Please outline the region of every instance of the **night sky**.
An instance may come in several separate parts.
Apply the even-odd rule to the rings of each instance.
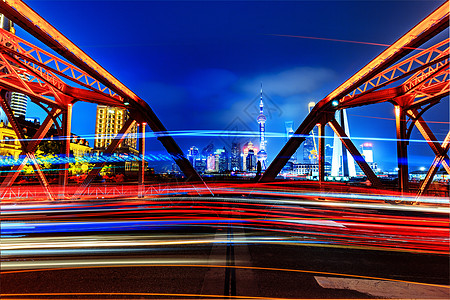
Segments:
[[[212,141],[216,148],[229,147],[233,138],[226,132],[230,130],[253,131],[257,134],[253,138],[240,139],[241,143],[250,140],[258,144],[256,116],[261,82],[264,90],[263,98],[267,118],[266,129],[269,135],[267,149],[269,163],[286,142],[284,121],[294,121],[294,131],[306,116],[308,102],[322,99],[387,47],[347,42],[276,36],[292,35],[384,44],[391,44],[444,2],[440,1],[243,1],[197,1],[60,1],[25,1],[28,5],[48,21],[151,106],[168,130],[199,130],[203,135],[209,130],[216,132],[213,136],[174,136],[185,153],[192,144],[201,149]],[[348,110],[350,133],[358,147],[362,142],[372,142],[374,146],[374,158],[383,170],[393,169],[396,165],[396,153],[394,111],[392,104],[385,103],[372,106]],[[88,138],[92,147],[95,122],[95,104],[76,103],[74,107],[72,132]],[[410,172],[421,166],[428,167],[435,156],[416,129],[409,147]],[[447,96],[442,103],[425,114],[424,120],[436,122],[430,124],[439,140],[443,140],[449,128],[449,105]],[[147,139],[147,151],[164,151],[156,139]],[[37,45],[43,45],[18,28],[17,35]],[[39,108],[30,105],[27,115],[44,117]],[[443,40],[448,34],[447,30],[432,41]]]

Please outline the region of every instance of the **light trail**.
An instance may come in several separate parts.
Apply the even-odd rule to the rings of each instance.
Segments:
[[[342,42],[347,43],[351,43],[369,45],[380,46],[389,47],[392,45],[390,44],[375,43],[369,42],[365,42],[348,40],[336,39],[318,37],[304,36],[296,35],[292,35],[272,34],[265,34],[271,36],[288,37],[306,39],[322,40],[327,41]],[[407,47],[401,47],[405,49],[420,50],[426,50],[421,48]]]

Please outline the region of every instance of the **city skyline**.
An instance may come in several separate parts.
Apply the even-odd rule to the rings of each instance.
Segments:
[[[269,161],[278,153],[284,143],[284,121],[294,121],[294,131],[306,115],[306,103],[320,100],[384,49],[379,46],[312,39],[276,36],[276,34],[390,44],[442,3],[442,1],[413,1],[406,7],[400,2],[345,2],[337,1],[314,3],[298,1],[277,3],[271,2],[205,2],[161,3],[135,2],[125,5],[118,2],[99,2],[85,3],[59,2],[51,6],[45,5],[46,1],[33,2],[33,8],[113,74],[149,103],[169,130],[226,130],[231,128],[258,133],[254,125],[255,113],[251,104],[258,93],[259,82],[264,81],[264,92],[270,97],[265,107],[270,125],[267,130]],[[388,104],[380,104],[371,109],[359,108],[348,112],[350,126],[355,144],[371,141],[384,159],[380,168],[393,169],[397,162],[390,150],[395,146],[395,128],[393,107]],[[86,119],[73,118],[73,131],[93,141],[93,124],[87,128],[85,119],[95,121],[95,109],[91,104],[77,103],[74,107],[74,115],[82,113]],[[410,167],[429,166],[434,156],[419,134],[413,131],[411,147],[416,154],[410,157]],[[432,109],[424,116],[436,130],[438,140],[442,140],[448,125],[448,109]],[[127,47],[107,32],[115,24],[109,15],[118,10],[128,25],[117,28],[117,35],[127,35]],[[188,148],[194,138],[201,143],[213,138],[197,136],[174,137],[182,149]],[[75,18],[81,11],[86,12],[91,24],[68,24],[66,20]],[[164,151],[158,142],[150,138],[146,149],[150,151]],[[100,37],[84,34],[93,26],[103,33]],[[375,122],[377,126],[372,134],[361,129]],[[94,6],[97,16],[90,19],[88,5]],[[371,16],[382,11],[383,23]],[[358,20],[366,25],[363,29],[352,26]],[[170,15],[177,21],[170,23],[161,16]],[[320,13],[324,16],[320,21],[310,17]],[[59,15],[55,11],[68,11],[69,16]],[[25,37],[24,31],[18,28],[17,35]],[[277,133],[281,137],[273,138],[269,133]],[[331,136],[331,131],[327,129],[327,136]]]

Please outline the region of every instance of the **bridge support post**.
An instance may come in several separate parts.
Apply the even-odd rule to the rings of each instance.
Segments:
[[[442,145],[442,149],[439,155],[436,155],[435,159],[434,159],[432,164],[429,169],[426,176],[419,189],[416,197],[420,197],[429,187],[439,167],[443,162],[445,158],[450,147],[450,131],[449,131]]]
[[[145,173],[145,130],[146,124],[147,123],[143,122],[140,127],[140,131],[139,148],[141,158],[139,166],[138,185],[139,183],[139,196],[140,198],[144,197],[144,193],[145,187],[144,189]]]
[[[118,146],[124,139],[129,132],[136,121],[131,118],[129,118],[122,127],[122,128],[112,141],[105,151],[103,153],[107,155],[113,153]],[[85,190],[96,177],[100,172],[106,163],[106,161],[102,161],[101,162],[97,162],[94,166],[89,172],[87,176],[83,182],[72,197],[75,198],[79,197],[83,194]]]
[[[319,181],[322,185],[325,179],[325,123],[321,122],[321,123],[317,124],[318,128],[318,165],[319,171],[318,169],[319,177]]]
[[[66,187],[68,183],[69,167],[70,151],[71,131],[72,109],[72,104],[69,103],[67,106],[67,109],[63,114],[62,126],[63,136],[61,151],[64,157],[64,164],[61,165],[60,173],[59,182],[61,189],[64,195],[65,193]]]
[[[397,149],[398,171],[398,185],[399,191],[403,193],[409,191],[409,187],[408,185],[409,181],[408,162],[407,151],[408,141],[406,135],[407,128],[406,125],[406,116],[405,112],[401,106],[395,105],[396,130],[397,140]]]

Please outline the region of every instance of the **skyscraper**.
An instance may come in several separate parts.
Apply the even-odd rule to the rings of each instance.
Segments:
[[[262,88],[262,83],[261,85],[261,94],[259,108],[260,106],[260,113],[257,118],[257,121],[259,125],[260,143],[260,149],[258,153],[257,154],[257,158],[261,163],[261,170],[265,170],[267,166],[266,164],[267,156],[266,149],[265,128],[265,123],[267,119],[264,114],[263,111],[264,106],[262,97],[263,93]]]
[[[256,164],[257,160],[256,157],[255,152],[253,149],[249,149],[251,150],[248,150],[248,153],[246,157],[246,165],[247,171],[255,171],[257,166]]]
[[[255,153],[258,153],[258,150],[251,141],[243,145],[244,146],[242,155],[243,163],[243,168],[241,168],[245,171],[254,171],[256,168],[256,157]],[[248,158],[249,154],[251,158],[249,160]]]
[[[215,152],[215,168],[216,172],[224,173],[225,172],[228,170],[228,153],[225,148],[221,149],[217,149]]]
[[[207,171],[212,172],[214,172],[216,170],[215,165],[215,155],[211,154],[209,154],[209,156],[207,158]]]
[[[241,170],[241,156],[240,143],[233,142],[232,144],[231,151],[231,163],[230,167],[232,171],[237,171]]]
[[[369,163],[373,163],[373,151],[372,147],[373,147],[372,143],[362,143],[364,144],[360,145],[362,152],[362,156],[363,154],[365,160],[369,165]]]
[[[197,147],[193,146],[188,150],[188,154],[187,157],[193,167],[195,164],[196,159],[199,158],[199,151]]]
[[[12,92],[11,95],[10,106],[12,110],[15,117],[20,117],[25,118],[26,114],[27,106],[29,98],[29,97],[24,94],[15,92]],[[19,75],[22,79],[28,81],[30,77],[25,73],[23,73]]]
[[[373,148],[373,144],[371,143],[364,143],[360,145],[362,154],[365,160],[372,170],[377,171],[378,171],[377,163],[374,161]]]
[[[123,125],[128,118],[127,111],[121,108],[98,105],[97,108],[96,121],[94,150],[98,152],[104,151],[109,145],[122,128]],[[135,125],[131,129],[126,138],[117,148],[117,152],[133,152],[137,153],[137,126]]]
[[[29,97],[21,93],[13,92],[9,93],[9,97],[8,101],[15,117],[20,117],[25,118]],[[4,15],[0,14],[0,27],[3,29],[15,34],[15,30],[14,25],[11,20],[7,19]],[[7,124],[8,122],[6,115],[0,107],[0,120]],[[25,72],[18,74],[22,79],[28,81],[29,77]],[[21,71],[25,71],[22,68]]]

